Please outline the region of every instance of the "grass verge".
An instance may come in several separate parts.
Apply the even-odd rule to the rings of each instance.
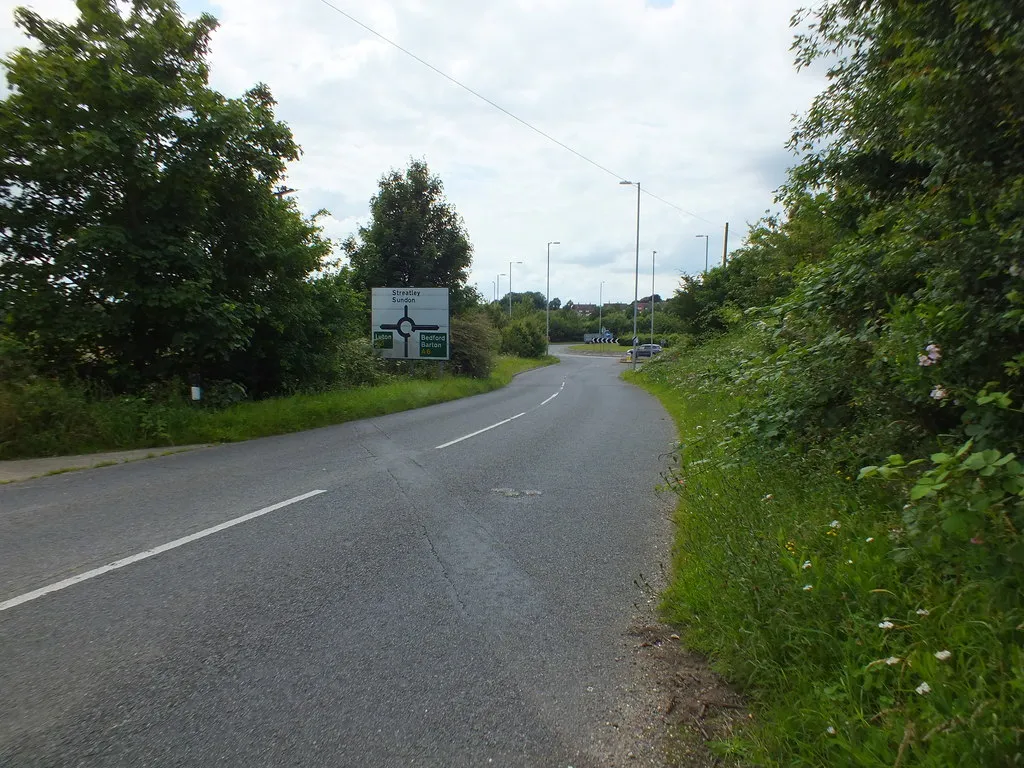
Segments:
[[[617,344],[578,344],[578,345],[569,345],[568,350],[575,353],[584,354],[602,355],[609,356],[614,355],[621,356],[630,348],[622,347]]]
[[[679,494],[677,538],[671,580],[661,605],[666,618],[682,627],[686,645],[711,657],[717,669],[743,688],[756,715],[747,730],[718,749],[762,766],[987,766],[1024,764],[1021,717],[1024,706],[1024,615],[1017,573],[974,563],[970,555],[986,545],[975,541],[947,567],[948,553],[931,551],[929,542],[920,543],[904,516],[912,506],[905,486],[858,481],[831,463],[829,455],[797,457],[735,448],[731,423],[748,394],[732,384],[736,361],[751,357],[748,339],[739,334],[688,351],[685,357],[667,356],[626,377],[658,396],[675,420],[679,434],[676,468],[665,479]]]
[[[488,379],[474,379],[450,376],[436,379],[399,379],[383,385],[241,403],[218,411],[182,403],[150,403],[141,398],[127,397],[96,400],[46,381],[38,381],[14,393],[0,391],[0,459],[53,456],[165,446],[237,441],[315,428],[417,408],[492,391],[508,384],[517,373],[557,362],[557,358],[528,359],[501,357]]]

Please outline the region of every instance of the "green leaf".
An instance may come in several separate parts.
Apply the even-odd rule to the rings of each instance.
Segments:
[[[927,496],[934,494],[933,486],[929,485],[924,485],[919,483],[912,487],[910,493],[910,498],[913,500],[918,500]]]
[[[984,453],[973,453],[964,461],[962,466],[966,469],[978,471],[989,463],[985,459]]]

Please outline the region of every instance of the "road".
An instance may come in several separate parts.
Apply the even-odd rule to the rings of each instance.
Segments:
[[[662,457],[674,437],[671,422],[654,398],[618,379],[622,366],[612,359],[565,356],[560,364],[522,375],[498,392],[386,417],[0,487],[0,766],[481,766],[607,766],[616,741],[631,737],[610,725],[635,672],[621,645],[640,595],[633,581],[657,570],[670,542],[669,501],[655,494]]]

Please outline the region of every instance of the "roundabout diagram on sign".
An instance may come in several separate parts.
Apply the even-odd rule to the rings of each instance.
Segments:
[[[441,327],[435,324],[431,325],[419,325],[409,316],[409,305],[404,305],[404,312],[402,317],[395,323],[387,323],[379,325],[380,330],[388,330],[395,331],[404,339],[404,357],[409,358],[409,340],[413,332],[422,331],[436,331]]]

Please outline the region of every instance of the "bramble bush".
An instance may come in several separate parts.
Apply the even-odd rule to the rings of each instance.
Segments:
[[[734,439],[736,414],[755,397],[742,383],[743,362],[754,358],[757,335],[750,331],[698,347],[683,357],[646,366],[637,379],[662,397],[680,428],[680,445],[665,484],[679,495],[678,530],[672,580],[662,602],[667,617],[684,626],[686,645],[709,654],[728,676],[742,685],[754,708],[754,725],[720,748],[760,764],[785,766],[858,765],[1015,765],[1024,759],[1019,713],[1024,709],[1024,587],[1021,583],[1022,467],[1014,455],[970,442],[921,462],[892,455],[884,466],[865,467],[861,483],[823,451],[801,455],[760,451]],[[981,410],[1013,407],[999,392],[979,396]]]

